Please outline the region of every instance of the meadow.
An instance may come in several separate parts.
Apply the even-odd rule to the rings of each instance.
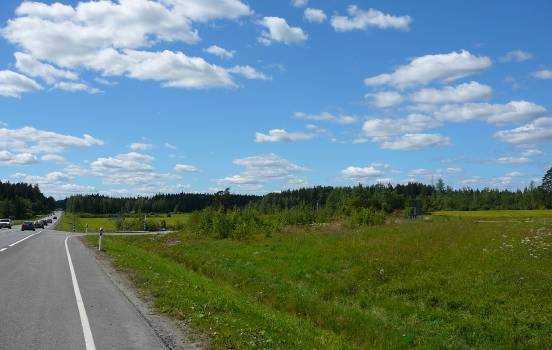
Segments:
[[[77,214],[65,213],[56,228],[61,231],[72,231],[74,223],[76,232],[84,232],[88,224],[88,232],[98,232],[100,227],[106,232],[129,231],[138,231],[143,230],[143,216],[129,215],[124,218],[124,224],[118,224],[118,218],[111,216],[99,217]],[[183,213],[168,215],[166,214],[148,215],[146,220],[149,225],[156,229],[162,227],[162,222],[165,222],[166,228],[170,230],[173,229],[179,229],[185,226],[189,219],[190,214]]]
[[[399,221],[383,225],[354,229],[336,224],[321,226],[296,226],[270,236],[260,233],[241,239],[219,239],[186,230],[166,235],[131,237],[106,237],[105,252],[119,269],[126,271],[139,289],[152,297],[158,311],[187,322],[193,329],[208,336],[212,348],[290,348],[323,349],[396,348],[545,348],[552,343],[552,233],[551,212],[506,213],[489,212],[476,214],[441,213],[413,221]],[[488,217],[499,217],[511,220],[480,220]],[[96,236],[89,236],[87,242],[94,245]],[[528,215],[532,220],[517,220]]]

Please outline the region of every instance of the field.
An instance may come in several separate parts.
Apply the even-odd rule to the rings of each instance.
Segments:
[[[513,220],[541,218],[548,218],[552,219],[552,210],[493,210],[491,211],[445,211],[432,213],[433,216],[448,217],[453,217],[471,219],[508,219]]]
[[[105,232],[117,232],[117,219],[114,217],[93,217],[81,216],[74,214],[65,214],[56,228],[62,231],[72,231],[73,225],[74,223],[76,232],[84,232],[87,224],[89,232],[97,232],[101,226]],[[148,221],[158,225],[164,220],[168,229],[174,229],[180,226],[184,226],[187,222],[190,214],[174,214],[170,216],[164,215],[152,215],[147,217]],[[143,225],[141,224],[135,228],[129,227],[128,230],[142,230]],[[137,217],[133,218],[126,218],[129,220],[136,220]]]
[[[299,228],[269,237],[261,235],[245,240],[218,240],[184,232],[152,237],[107,237],[104,248],[117,267],[128,272],[138,288],[154,298],[156,307],[162,312],[187,322],[195,329],[208,336],[214,348],[304,348],[308,349],[407,348],[545,348],[552,343],[552,224],[535,212],[534,220],[479,221],[480,216],[457,218],[458,214],[438,218],[352,230],[331,226],[320,228]],[[518,218],[490,211],[484,216]],[[94,245],[96,237],[87,237],[88,242]]]

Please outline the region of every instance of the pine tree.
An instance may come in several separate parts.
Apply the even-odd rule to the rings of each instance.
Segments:
[[[542,188],[545,192],[552,193],[552,167],[551,167],[544,176],[542,182]]]

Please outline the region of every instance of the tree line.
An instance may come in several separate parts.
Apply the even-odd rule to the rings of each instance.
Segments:
[[[24,183],[12,183],[0,181],[0,217],[4,218],[21,219],[27,219],[39,215],[50,213],[56,208],[56,202],[54,198],[44,196],[37,185],[33,185]]]

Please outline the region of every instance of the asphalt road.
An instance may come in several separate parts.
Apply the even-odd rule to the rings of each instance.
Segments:
[[[0,349],[87,349],[165,349],[163,344],[136,309],[102,271],[91,251],[87,248],[75,237],[46,228],[22,232],[19,225],[11,229],[0,229]]]

